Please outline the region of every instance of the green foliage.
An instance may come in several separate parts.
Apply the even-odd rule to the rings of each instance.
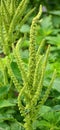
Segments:
[[[49,129],[59,130],[60,128],[60,123],[59,125],[60,119],[60,112],[58,111],[57,110],[57,109],[52,108],[51,110],[51,107],[43,106],[40,111],[39,116],[40,114],[39,119],[40,120],[36,120],[34,123],[34,128],[37,129],[41,130],[39,129],[44,130],[42,129],[48,130],[46,129],[51,130]],[[58,117],[58,121],[57,119]],[[58,107],[57,106],[57,108],[58,108]],[[56,111],[57,111],[57,112],[56,113]]]
[[[17,42],[15,41],[19,38],[17,37],[20,36],[20,30],[21,26],[25,23],[30,15],[34,10],[33,8],[30,12],[27,13],[29,14],[24,15],[25,13],[28,2],[28,0],[24,0],[26,1],[22,0],[17,6],[17,1],[7,1],[9,0],[5,1],[3,0],[1,1],[0,10],[0,14],[1,12],[0,19],[0,36],[1,42],[0,40],[1,45],[3,48],[4,53],[7,55],[11,52],[12,43],[13,44]]]
[[[60,119],[59,115],[60,117],[60,112],[56,112],[50,111],[52,112],[44,113],[46,114],[42,116],[43,118],[44,119],[40,121],[39,125],[41,128],[42,129],[49,129],[47,130],[51,129],[58,130],[60,129],[59,121],[60,123]],[[42,124],[43,122],[43,126],[42,128]],[[57,119],[58,117],[58,121]]]

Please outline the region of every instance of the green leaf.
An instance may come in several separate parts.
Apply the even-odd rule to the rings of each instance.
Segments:
[[[11,124],[10,129],[13,130],[24,130],[24,129],[21,124],[22,123],[20,123],[16,121],[15,122]]]
[[[53,110],[58,111],[60,111],[60,105],[57,105],[53,107]]]
[[[11,99],[13,98],[6,100],[0,100],[0,109],[6,107],[8,107],[15,106],[17,102],[16,99]]]
[[[13,122],[9,123],[9,126],[7,123],[3,122],[0,123],[0,126],[1,130],[24,130],[23,126],[20,124],[22,123],[20,123],[15,120],[16,121],[11,121]]]
[[[60,92],[60,78],[58,78],[54,81],[53,88],[54,89],[59,92]]]
[[[60,26],[60,16],[54,15],[56,16],[51,17],[53,18],[53,23],[54,27],[59,28]]]
[[[50,11],[51,14],[60,16],[60,10],[53,10],[55,11]]]
[[[41,25],[41,29],[43,33],[44,36],[46,36],[52,33],[52,25],[51,16],[47,16],[49,17],[45,17],[42,22]]]
[[[38,128],[39,126],[39,128],[44,126],[45,127],[50,128],[50,123],[44,120],[43,120],[39,121]]]
[[[45,39],[48,40],[49,43],[53,45],[57,45],[55,46],[60,47],[60,34],[56,35],[58,36],[50,36]]]
[[[9,126],[7,126],[9,125],[4,122],[1,122],[0,125],[0,129],[3,130],[10,130]]]
[[[7,86],[0,87],[0,98],[4,96],[6,94],[7,94],[10,89],[10,86],[9,85]]]
[[[42,115],[52,110],[51,107],[43,105],[41,109],[40,107],[39,114],[40,115]]]
[[[0,113],[0,122],[7,120],[11,121],[14,120],[13,116],[10,114],[6,113],[2,113],[1,115]]]
[[[25,49],[26,47],[26,50],[29,46],[29,41],[28,40],[24,40],[23,43],[22,45],[21,43],[21,48]]]
[[[21,27],[20,32],[24,33],[28,33],[30,29],[29,25],[25,24]]]
[[[55,125],[56,124],[57,126],[57,119],[60,119],[60,112],[56,112],[54,109],[53,111],[45,113],[43,116],[43,119],[49,122],[51,123],[49,124],[54,124]]]
[[[21,51],[21,55],[24,62],[27,63],[28,61],[29,53],[27,49],[23,51]]]
[[[16,62],[13,61],[11,64],[12,69],[14,74],[19,81],[21,80],[21,75]]]

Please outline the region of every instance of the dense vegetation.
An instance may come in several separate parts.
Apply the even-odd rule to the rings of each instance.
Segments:
[[[60,130],[60,11],[59,0],[52,1],[48,0],[44,1],[40,0],[9,0],[0,0],[0,130]],[[43,4],[40,6],[38,5]]]

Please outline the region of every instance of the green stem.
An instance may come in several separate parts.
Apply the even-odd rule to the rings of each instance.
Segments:
[[[25,121],[24,128],[27,130],[33,130],[32,123],[31,124],[30,114],[27,114],[27,115],[24,120]]]
[[[8,79],[7,68],[5,68],[4,71],[4,85],[8,84]]]

